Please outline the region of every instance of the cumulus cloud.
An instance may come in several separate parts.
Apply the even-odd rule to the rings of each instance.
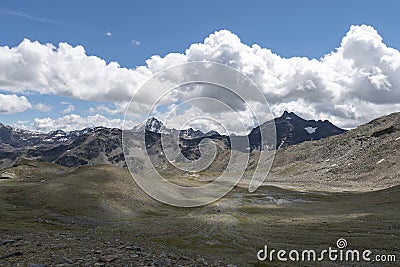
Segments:
[[[67,107],[63,110],[62,109],[61,113],[66,114],[71,113],[75,110],[75,106],[69,103],[66,103]]]
[[[0,89],[12,92],[34,92],[42,94],[54,94],[73,97],[78,99],[116,101],[130,99],[136,87],[152,74],[146,67],[140,67],[133,69],[121,68],[117,62],[106,63],[106,61],[98,57],[86,55],[84,48],[80,46],[73,47],[66,43],[60,43],[57,48],[50,44],[42,44],[25,39],[18,46],[11,48],[6,46],[0,47]]]
[[[154,74],[168,67],[188,62],[199,61],[208,61],[222,63],[235,68],[250,78],[258,85],[269,102],[274,115],[278,115],[286,109],[293,111],[307,118],[328,119],[342,127],[354,127],[375,117],[399,110],[400,100],[400,51],[387,46],[377,31],[370,25],[351,26],[338,48],[319,59],[310,59],[303,57],[284,58],[271,51],[256,44],[250,46],[242,43],[238,36],[224,29],[209,35],[203,43],[193,44],[183,53],[170,53],[164,57],[153,56],[146,61],[146,65],[130,69],[121,67],[116,61],[108,63],[99,57],[87,55],[83,46],[72,46],[66,43],[61,43],[57,46],[35,42],[26,39],[17,46],[11,48],[6,46],[0,47],[0,89],[13,93],[22,93],[30,91],[43,94],[56,94],[81,99],[102,101],[117,105],[126,104],[145,81]],[[157,84],[138,98],[138,102],[132,104],[139,111],[158,97]],[[199,91],[181,89],[178,93],[172,94],[169,100],[180,101],[199,95]],[[202,92],[211,97],[224,98],[218,91],[211,88],[205,88]],[[199,101],[195,113],[203,107]],[[231,79],[223,74],[219,73],[222,79]],[[221,116],[225,111],[214,109]],[[103,107],[103,112],[111,111]]]
[[[0,113],[4,113],[8,114],[22,112],[26,110],[31,108],[32,106],[31,104],[25,96],[18,96],[14,94],[10,95],[4,94],[0,94]]]
[[[34,105],[34,109],[38,110],[42,112],[49,112],[52,108],[52,106],[42,103],[37,103],[39,104]]]
[[[108,106],[104,105],[97,105],[97,106],[89,108],[89,113],[102,113],[111,115],[122,114],[126,107],[122,107],[122,106],[112,108]]]
[[[128,127],[133,127],[135,124],[131,121],[124,121],[120,119],[111,119],[104,116],[98,114],[91,116],[86,117],[82,117],[77,114],[70,114],[56,119],[48,118],[36,118],[32,127],[31,128],[38,131],[47,132],[55,130],[71,131],[79,129],[83,129],[89,127],[95,127],[100,126],[112,128],[122,128],[124,122]]]

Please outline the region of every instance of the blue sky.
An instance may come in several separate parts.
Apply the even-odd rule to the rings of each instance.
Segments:
[[[205,38],[217,31],[225,29],[240,38],[241,43],[248,46],[255,44],[268,49],[283,58],[302,57],[318,59],[340,47],[343,38],[349,31],[351,25],[371,25],[383,39],[382,43],[397,50],[400,48],[400,36],[399,32],[400,18],[398,14],[400,7],[399,1],[319,1],[313,0],[301,1],[143,1],[11,1],[0,1],[0,46],[17,47],[25,37],[32,42],[37,41],[42,44],[50,43],[57,47],[60,42],[65,42],[73,47],[80,45],[84,47],[87,55],[93,55],[108,62],[116,61],[124,68],[130,69],[139,66],[146,66],[146,62],[152,55],[158,55],[162,58],[171,53],[184,53],[193,43],[203,43]],[[107,97],[94,101],[90,98],[78,97],[73,94],[53,93],[10,89],[3,85],[0,91],[2,95],[15,94],[19,97],[25,96],[32,107],[20,112],[0,112],[0,122],[17,125],[17,121],[24,121],[26,126],[32,126],[35,118],[47,118],[56,119],[67,114],[77,114],[83,117],[96,114],[95,107],[102,106],[97,112],[111,119],[123,118],[121,113],[104,112],[104,107],[115,108],[115,101],[107,101]],[[391,110],[396,111],[397,106],[385,107],[378,106],[380,113],[374,113],[367,116],[354,115],[340,115],[343,111],[317,111],[316,117],[326,117],[337,122],[346,121],[342,126],[353,127],[376,115],[380,115]],[[298,107],[295,111],[312,118],[312,111],[307,112]],[[68,106],[67,102],[75,107],[73,112],[63,112]],[[33,108],[40,103],[46,105],[50,110]],[[293,96],[281,100],[287,104],[297,96]],[[393,90],[398,90],[393,82]]]
[[[16,46],[23,38],[56,44],[65,41],[73,45],[84,45],[88,54],[100,56],[108,61],[118,61],[122,66],[132,67],[145,64],[145,60],[154,55],[165,55],[172,52],[183,52],[190,44],[203,41],[209,34],[222,29],[227,29],[238,35],[245,44],[256,43],[271,50],[284,57],[301,56],[312,58],[318,58],[338,47],[341,39],[351,25],[365,24],[372,25],[380,32],[388,46],[400,48],[400,35],[398,31],[400,20],[398,13],[400,4],[397,0],[381,1],[366,0],[342,1],[299,0],[265,1],[202,1],[198,3],[183,1],[119,1],[115,2],[103,1],[22,1],[15,0],[7,1],[1,0],[0,24],[8,27],[1,27],[1,45]],[[140,40],[141,46],[132,45],[131,40]],[[23,14],[27,17],[7,14],[7,11]],[[109,39],[105,37],[107,30],[113,34]],[[28,15],[39,20],[28,19]],[[56,21],[61,23],[50,23]]]

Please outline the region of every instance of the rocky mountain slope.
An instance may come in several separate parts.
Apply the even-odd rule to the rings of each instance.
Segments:
[[[307,141],[276,150],[274,161],[270,172],[265,180],[265,184],[291,188],[304,188],[304,190],[335,191],[363,191],[376,190],[400,185],[400,136],[400,113],[394,113],[379,118],[339,135],[332,136],[318,140]],[[206,172],[217,173],[225,168],[230,157],[221,149],[212,165],[208,168]],[[250,155],[250,159],[245,177],[250,178],[261,153],[255,149]],[[243,183],[248,183],[248,179],[243,179]]]
[[[66,133],[62,131],[51,132],[47,134],[30,132],[12,128],[8,126],[0,125],[0,168],[8,166],[15,162],[20,157],[55,163],[66,166],[92,165],[101,164],[116,164],[122,166],[123,161],[123,157],[121,145],[121,129],[100,127],[92,128]]]
[[[345,133],[318,140],[308,141],[278,149],[276,153],[272,170],[268,177],[267,182],[279,185],[313,187],[346,189],[347,190],[361,190],[360,186],[372,189],[384,188],[399,184],[400,170],[400,113],[394,113],[377,119]],[[100,127],[71,133],[55,132],[47,134],[38,134],[14,129],[2,125],[2,142],[0,146],[0,163],[3,168],[10,166],[20,157],[55,163],[65,166],[71,166],[109,164],[120,166],[125,166],[124,157],[121,146],[121,130]],[[161,148],[161,142],[160,133],[150,131],[146,131],[147,150],[154,165],[160,170],[181,175],[172,171],[173,167],[167,160]],[[208,137],[217,146],[217,154],[213,163],[205,172],[217,173],[225,169],[228,163],[230,152],[230,141],[228,137],[215,134]],[[195,160],[200,157],[199,145],[204,138],[180,139],[180,149],[185,158]],[[287,113],[277,119],[278,124],[295,125],[294,129],[307,126],[317,128],[315,134],[319,139],[317,125],[329,123],[325,122],[306,121],[298,119],[290,120],[290,124],[283,122],[289,116],[294,118],[294,114]],[[250,155],[249,169],[256,167],[259,151],[255,150]],[[281,136],[298,137],[297,131],[293,131]],[[142,161],[139,155],[134,155],[139,169]],[[138,141],[133,132],[133,141],[132,146],[137,146]],[[22,140],[25,146],[21,146],[18,140]],[[3,173],[4,178],[10,176]]]
[[[359,189],[360,186],[371,189],[384,188],[400,184],[400,139],[400,113],[395,113],[375,119],[366,124],[360,126],[343,134],[315,141],[310,141],[281,149],[276,153],[272,172],[268,178],[270,182],[284,183],[297,186],[318,185],[322,188],[329,188],[329,186],[341,187],[346,190]]]
[[[276,130],[276,147],[281,148],[301,143],[307,141],[317,140],[328,137],[344,133],[347,131],[338,127],[327,120],[324,121],[306,120],[300,117],[294,113],[285,111],[280,117],[274,119]],[[267,127],[270,127],[271,123],[267,122],[255,128],[250,132],[249,136],[250,144],[252,149],[259,149],[261,144],[260,131],[260,127],[263,133],[268,131]]]
[[[145,131],[157,133],[162,133],[174,135],[179,135],[181,138],[190,139],[198,138],[210,135],[210,133],[206,134],[199,130],[195,130],[192,128],[180,130],[178,130],[164,126],[163,122],[160,121],[153,117],[149,118],[149,119],[142,123],[133,127],[132,130],[134,132],[141,132]]]
[[[48,133],[37,133],[14,128],[0,124],[0,169],[10,166],[19,158],[35,159],[40,161],[51,162],[70,167],[86,165],[111,164],[124,167],[125,165],[121,139],[122,133],[121,129],[100,127],[83,129],[83,130],[70,132],[56,131]],[[180,136],[182,154],[189,159],[196,159],[201,155],[198,147],[202,140],[206,138],[213,140],[221,150],[220,155],[231,148],[231,139],[214,131],[206,133],[191,128],[182,130],[171,129],[164,127],[163,123],[154,118],[151,118],[145,122],[133,128],[132,133],[146,131],[148,146],[152,148],[150,154],[155,162],[161,163],[167,161],[162,155],[160,139],[161,133],[173,136]],[[307,121],[292,113],[285,113],[275,120],[277,135],[277,144],[280,148],[306,141],[319,139],[345,132],[326,121]],[[234,148],[243,152],[247,152],[260,149],[261,139],[258,128],[252,130],[248,136],[231,136],[245,145],[249,139],[250,146],[240,145]],[[267,122],[260,127],[266,127]],[[141,137],[138,133],[137,140]]]

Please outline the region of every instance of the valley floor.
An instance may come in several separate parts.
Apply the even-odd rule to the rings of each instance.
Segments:
[[[188,209],[171,207],[152,200],[137,188],[132,179],[127,180],[123,170],[102,166],[81,168],[72,171],[50,168],[46,170],[60,174],[50,176],[46,173],[35,172],[35,177],[11,181],[0,181],[0,266],[31,266],[28,264],[45,264],[49,266],[280,266],[299,266],[298,262],[261,261],[257,260],[257,252],[267,244],[269,249],[299,250],[314,249],[319,252],[329,247],[336,248],[336,242],[340,237],[347,240],[349,249],[371,250],[374,254],[395,255],[399,261],[400,212],[399,208],[400,186],[369,192],[322,192],[287,189],[271,186],[263,186],[254,193],[249,193],[245,187],[238,187],[218,201],[203,207]],[[333,262],[326,260],[322,262],[303,262],[299,265],[324,266],[343,266],[343,262]],[[365,261],[346,264],[353,266],[369,266]],[[371,266],[394,266],[393,263],[380,263]]]

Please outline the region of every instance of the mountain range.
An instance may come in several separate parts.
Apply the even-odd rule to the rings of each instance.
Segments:
[[[85,165],[114,164],[121,167],[125,166],[124,156],[122,148],[122,130],[115,128],[98,127],[68,132],[59,130],[46,133],[33,132],[4,125],[0,123],[0,168],[5,168],[13,165],[16,160],[22,157],[47,162],[51,162],[70,167]],[[141,132],[146,131],[146,143],[149,149],[149,154],[158,155],[161,151],[161,133],[173,136],[179,135],[182,153],[186,158],[197,159],[200,155],[198,147],[201,141],[207,138],[219,143],[219,147],[223,150],[231,149],[231,139],[235,137],[236,143],[250,145],[239,145],[233,148],[245,152],[261,150],[261,138],[260,131],[269,126],[271,122],[264,123],[256,127],[246,136],[224,136],[215,131],[205,133],[191,128],[183,130],[178,130],[165,127],[163,123],[155,118],[150,118],[143,123],[132,128],[131,132],[139,138]],[[280,117],[274,119],[276,130],[276,148],[280,149],[286,147],[306,141],[317,140],[346,132],[347,131],[337,127],[328,121],[305,120],[294,113],[285,111]],[[160,160],[165,162],[165,158]]]

